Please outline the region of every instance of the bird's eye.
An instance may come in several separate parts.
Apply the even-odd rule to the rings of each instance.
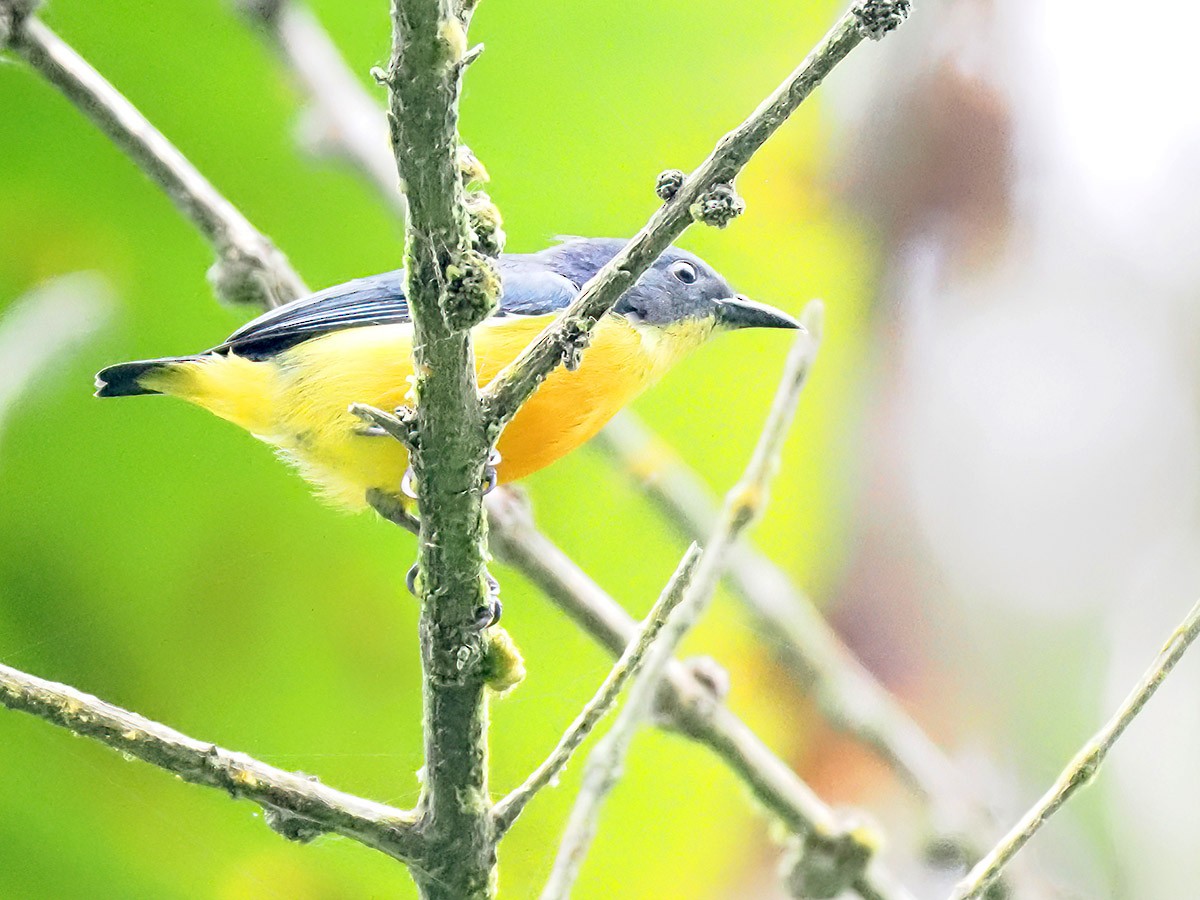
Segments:
[[[684,284],[692,284],[696,282],[698,275],[696,268],[692,264],[685,261],[680,261],[673,264],[670,269],[671,274],[679,281]]]

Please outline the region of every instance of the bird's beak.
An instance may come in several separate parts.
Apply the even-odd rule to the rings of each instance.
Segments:
[[[732,298],[716,301],[716,320],[719,327],[734,329],[753,327],[766,328],[801,329],[803,326],[789,315],[777,309],[751,300],[740,294]]]

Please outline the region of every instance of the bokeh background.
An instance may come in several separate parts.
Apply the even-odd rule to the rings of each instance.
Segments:
[[[1200,212],[1200,67],[1179,0],[1141,9],[1055,0],[924,0],[897,36],[857,51],[751,164],[738,182],[749,212],[725,232],[695,229],[684,239],[749,295],[795,312],[812,296],[826,299],[827,334],[758,544],[826,606],[849,641],[949,751],[1006,822],[1027,806],[1121,697],[1185,611],[1200,582],[1196,353]],[[246,317],[214,303],[204,275],[212,254],[163,196],[62,98],[19,63],[0,63],[0,377],[23,390],[0,393],[0,661],[93,692],[198,736],[400,806],[415,801],[420,753],[416,608],[403,586],[413,539],[374,519],[326,510],[262,444],[198,410],[162,400],[96,402],[91,374],[111,361],[192,351],[216,343]],[[485,0],[471,32],[488,50],[468,74],[462,133],[489,168],[513,251],[538,250],[560,234],[631,235],[652,211],[655,174],[692,166],[792,68],[841,11],[839,4],[697,0],[605,3]],[[402,869],[342,838],[292,846],[261,825],[253,807],[177,781],[24,716],[0,714],[0,897],[411,897]],[[304,154],[295,138],[302,98],[263,43],[220,0],[53,0],[43,17],[123,91],[320,287],[399,265],[401,229],[384,204],[351,174]],[[1038,890],[1047,896],[1190,897],[1200,881],[1199,667],[1185,664],[1117,751],[1097,785],[1030,848]],[[706,750],[665,734],[642,736],[576,892],[579,897],[768,897],[777,892],[770,830],[733,777]],[[715,656],[732,672],[731,705],[832,801],[865,807],[892,832],[888,853],[922,895],[936,896],[948,881],[913,862],[924,829],[918,807],[871,757],[825,727],[736,607],[722,597],[687,649]],[[527,482],[542,527],[633,612],[641,615],[673,568],[683,544],[621,472],[587,448]],[[635,406],[718,491],[732,484],[754,443],[787,348],[780,334],[732,334],[699,351]],[[494,789],[511,788],[542,758],[609,668],[605,655],[514,573],[503,571],[506,624],[524,652],[530,675],[493,713]],[[501,850],[503,895],[533,897],[543,883],[578,777],[579,765],[531,806]],[[56,363],[20,385],[34,329],[20,297],[57,275],[96,272]],[[312,5],[363,82],[388,51],[387,4],[316,1]]]

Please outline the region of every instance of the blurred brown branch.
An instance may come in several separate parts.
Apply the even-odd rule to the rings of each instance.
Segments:
[[[276,307],[309,291],[277,247],[257,229],[111,84],[17,0],[0,0],[0,21],[8,24],[0,30],[1,39],[7,31],[7,44],[0,40],[0,49],[10,49],[60,91],[173,200],[178,208],[211,244],[218,258],[207,274],[218,297],[227,302],[256,304],[265,308]]]

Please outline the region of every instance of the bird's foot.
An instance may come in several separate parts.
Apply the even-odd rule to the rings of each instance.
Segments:
[[[479,607],[476,611],[474,625],[479,630],[483,630],[500,622],[502,611],[502,605],[500,599],[500,587],[498,581],[488,572],[484,572],[488,585],[487,604]]]
[[[499,596],[500,589],[498,581],[489,573],[485,573],[488,582],[487,603],[477,608],[472,625],[477,630],[481,631],[499,622],[502,614],[502,606]],[[416,596],[418,592],[417,581],[419,570],[418,564],[414,563],[410,568],[406,576],[406,585],[410,593]]]
[[[501,461],[501,454],[493,447],[489,452],[485,465],[483,492],[485,496],[495,489],[498,483],[498,467]]]

